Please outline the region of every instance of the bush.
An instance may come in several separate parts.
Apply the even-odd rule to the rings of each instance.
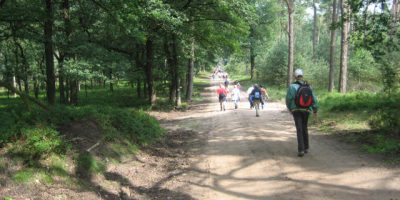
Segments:
[[[400,94],[394,94],[390,95],[382,93],[378,93],[354,92],[355,93],[341,94],[335,93],[324,96],[320,99],[320,106],[324,111],[331,112],[354,112],[365,111],[370,114],[369,124],[372,129],[378,130],[399,135],[400,125],[400,104],[397,102],[400,102]]]
[[[400,103],[399,105],[400,99],[400,95],[395,95],[387,98],[384,104],[380,107],[376,113],[371,116],[369,123],[371,127],[371,128],[384,131],[384,132],[400,136]]]
[[[61,139],[58,132],[51,128],[46,127],[42,128],[26,128],[22,130],[22,137],[17,144],[19,145],[14,145],[11,151],[13,154],[22,155],[25,159],[29,159],[33,161],[45,155],[52,153],[52,152],[57,153],[61,153],[65,152],[67,145],[64,144]]]

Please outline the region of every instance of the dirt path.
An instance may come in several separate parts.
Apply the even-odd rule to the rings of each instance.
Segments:
[[[250,110],[247,101],[242,101],[238,110],[233,110],[233,105],[228,104],[228,111],[220,112],[218,103],[206,103],[198,106],[196,111],[186,115],[177,116],[172,119],[165,116],[164,125],[170,129],[177,129],[182,128],[195,131],[199,134],[198,141],[193,143],[187,150],[190,165],[180,169],[183,173],[175,176],[173,180],[179,180],[179,184],[175,183],[173,190],[185,195],[184,199],[305,199],[309,200],[316,199],[338,200],[349,199],[355,199],[400,200],[400,169],[386,166],[380,162],[360,153],[350,146],[338,142],[332,137],[311,132],[310,153],[302,158],[297,157],[297,146],[294,126],[292,118],[281,103],[269,103],[267,107],[261,111],[261,117],[255,118],[255,110]],[[210,99],[215,100],[214,92],[217,86],[207,88],[203,96]]]
[[[255,117],[255,110],[250,110],[246,100],[242,101],[238,110],[233,110],[233,104],[228,104],[227,111],[221,112],[216,101],[215,86],[206,89],[203,94],[204,102],[196,104],[187,112],[172,112],[168,113],[156,112],[150,113],[159,119],[168,132],[162,140],[145,148],[136,155],[127,154],[117,162],[108,162],[106,172],[94,176],[89,180],[84,180],[86,188],[55,181],[51,184],[36,182],[27,185],[21,184],[10,184],[0,176],[0,199],[10,196],[17,200],[22,199],[79,199],[92,200],[103,199],[110,200],[133,199],[191,200],[195,199],[206,200],[258,199],[297,200],[367,200],[371,199],[382,200],[400,200],[400,169],[394,166],[389,167],[379,161],[361,153],[351,146],[339,142],[331,136],[319,134],[311,131],[310,153],[302,158],[297,157],[297,147],[294,127],[292,118],[281,103],[269,103],[259,117]],[[80,132],[86,132],[84,126],[80,126]]]

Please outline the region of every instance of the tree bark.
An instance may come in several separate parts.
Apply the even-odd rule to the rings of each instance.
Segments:
[[[137,79],[136,88],[137,97],[140,98],[142,97],[141,90],[141,80],[139,79]]]
[[[111,92],[114,92],[113,78],[112,75],[112,68],[109,68],[109,81],[110,79],[109,87]]]
[[[156,98],[154,87],[153,74],[153,42],[152,38],[148,38],[146,42],[146,80],[147,82],[149,102],[153,105],[155,104]]]
[[[174,95],[175,93],[174,102],[177,107],[179,107],[181,106],[181,88],[179,72],[178,50],[177,44],[177,40],[176,35],[173,35],[172,38],[172,60],[173,74],[173,78],[172,83],[175,90]]]
[[[79,94],[78,88],[78,84],[79,84],[77,80],[70,80],[69,86],[70,90],[70,104],[75,105],[79,104],[78,103],[78,92]]]
[[[45,18],[44,29],[44,40],[45,52],[46,74],[46,84],[47,100],[50,105],[54,105],[55,103],[55,97],[56,89],[55,84],[54,63],[53,52],[54,54],[53,45],[53,21],[54,23],[53,14],[53,1],[51,0],[45,0],[46,20]]]
[[[399,11],[398,0],[393,0],[392,3],[391,14],[392,20],[391,25],[390,36],[392,39],[394,35],[395,36],[397,31],[398,21],[398,13]]]
[[[289,86],[292,80],[293,76],[294,55],[294,43],[295,39],[294,30],[294,4],[293,0],[285,0],[287,5],[288,13],[288,62],[287,81],[287,86]]]
[[[256,58],[254,46],[255,46],[255,31],[253,26],[251,26],[250,31],[250,77],[251,75],[250,79],[253,80],[255,77],[254,72],[255,74],[255,56]]]
[[[169,75],[170,80],[169,91],[169,101],[170,103],[174,103],[176,100],[176,92],[177,88],[176,85],[175,76],[176,66],[174,65],[174,61],[171,48],[174,41],[171,38],[171,42],[169,42],[169,38],[166,38],[164,42],[164,49],[167,59],[167,64]]]
[[[34,93],[35,98],[38,99],[39,97],[39,93],[40,91],[38,79],[36,75],[33,76]]]
[[[334,88],[335,70],[335,59],[336,39],[336,33],[337,13],[337,0],[333,0],[332,5],[332,19],[331,33],[330,48],[329,67],[329,83],[328,90],[329,92],[333,92]]]
[[[193,86],[194,69],[195,55],[195,41],[194,37],[192,37],[191,46],[190,57],[188,63],[187,85],[188,83],[187,87],[186,98],[187,101],[191,101],[192,100]]]
[[[69,0],[63,0],[61,5],[61,9],[64,23],[65,43],[65,44],[60,52],[59,61],[59,85],[60,99],[60,103],[64,104],[68,103],[65,95],[65,86],[64,84],[65,80],[64,65],[64,61],[70,57],[69,51],[70,43],[70,36],[72,32],[71,24],[70,19],[70,7]]]
[[[316,60],[316,56],[317,46],[319,41],[318,26],[318,18],[317,9],[316,0],[313,0],[313,10],[314,14],[313,19],[313,35],[312,33],[313,41],[313,58],[314,62]]]
[[[347,85],[347,76],[348,58],[348,54],[349,38],[348,34],[350,25],[350,10],[348,2],[348,0],[342,0],[341,6],[342,20],[343,21],[341,37],[341,48],[340,69],[339,93],[346,93]]]

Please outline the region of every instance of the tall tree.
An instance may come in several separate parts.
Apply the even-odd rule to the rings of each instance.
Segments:
[[[250,56],[250,79],[253,80],[255,71],[255,60],[256,56],[255,49],[255,27],[252,25],[250,28],[250,32],[249,36],[250,42],[249,40]]]
[[[69,0],[63,0],[61,4],[61,8],[62,16],[64,24],[64,30],[65,38],[63,42],[62,41],[63,46],[60,50],[59,57],[58,55],[59,79],[59,83],[60,103],[66,104],[67,100],[65,94],[65,84],[64,86],[65,80],[64,65],[64,61],[69,58],[70,38],[72,31],[70,15],[70,5]],[[73,102],[76,103],[78,102]]]
[[[313,60],[315,61],[317,54],[317,47],[319,40],[319,34],[318,19],[317,2],[317,0],[313,0],[313,6],[312,4],[313,10],[313,31],[312,35],[313,49]]]
[[[44,40],[45,52],[46,74],[46,80],[47,100],[49,104],[53,105],[55,104],[56,88],[55,81],[56,81],[55,77],[54,68],[54,61],[53,52],[54,54],[53,45],[53,33],[54,13],[53,9],[54,5],[53,0],[45,0],[45,4],[46,18],[44,24]]]
[[[330,45],[329,64],[329,83],[328,90],[329,92],[333,92],[334,88],[335,68],[335,59],[336,39],[336,33],[337,13],[337,0],[332,0],[332,17],[330,29]]]
[[[149,100],[149,101],[152,105],[155,104],[156,98],[155,90],[154,86],[153,73],[153,60],[154,56],[153,47],[153,39],[150,37],[148,37],[146,41],[146,71],[145,69],[146,75],[147,89]]]
[[[193,85],[195,58],[195,38],[194,33],[195,29],[195,25],[193,21],[193,17],[192,16],[195,14],[192,12],[190,13],[192,20],[192,21],[190,29],[191,34],[192,34],[190,38],[190,52],[188,64],[187,79],[187,83],[186,100],[188,101],[192,101]]]
[[[346,93],[347,85],[347,81],[348,59],[349,39],[350,17],[350,9],[349,0],[341,0],[341,13],[342,25],[341,40],[341,44],[340,65],[340,69],[339,92],[342,93]]]
[[[294,44],[295,40],[294,25],[294,0],[285,0],[287,8],[288,14],[288,57],[287,76],[287,86],[289,86],[292,80],[293,76],[294,55]]]

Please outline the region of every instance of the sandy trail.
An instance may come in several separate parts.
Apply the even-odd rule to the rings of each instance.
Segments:
[[[205,140],[204,144],[195,146],[190,151],[192,164],[186,171],[183,186],[176,189],[194,199],[305,199],[309,200],[318,199],[334,200],[355,199],[400,200],[400,172],[398,168],[388,167],[366,155],[360,153],[350,146],[341,143],[329,136],[310,132],[310,153],[302,158],[297,157],[297,144],[293,119],[281,103],[268,103],[265,109],[260,112],[261,117],[255,118],[255,110],[250,110],[247,102],[243,97],[238,110],[234,110],[232,103],[228,104],[227,111],[221,112],[215,96],[216,82],[213,87],[207,88],[203,96],[212,102],[198,105],[197,111],[192,114],[176,118],[169,124],[169,128],[184,127],[198,132]]]

